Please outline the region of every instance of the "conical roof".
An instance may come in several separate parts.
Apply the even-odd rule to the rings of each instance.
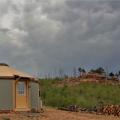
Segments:
[[[0,63],[0,78],[14,78],[16,76],[26,78],[34,78],[34,77],[30,75],[23,72],[17,70],[4,63]]]

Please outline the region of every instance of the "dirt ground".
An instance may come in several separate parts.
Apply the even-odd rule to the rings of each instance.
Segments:
[[[50,108],[46,108],[44,113],[18,113],[14,114],[16,113],[6,114],[0,114],[0,120],[120,120],[120,116],[118,119],[118,117],[103,115],[90,114],[86,113],[82,113],[78,112],[78,113],[63,111],[58,110]]]

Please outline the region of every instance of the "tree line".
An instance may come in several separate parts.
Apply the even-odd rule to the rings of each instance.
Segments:
[[[53,76],[54,79],[55,78],[60,78],[75,77],[79,77],[83,75],[84,74],[97,74],[105,76],[109,78],[114,78],[115,77],[119,78],[120,76],[120,70],[116,72],[111,72],[113,71],[109,72],[102,67],[99,67],[95,69],[90,69],[88,72],[85,68],[81,67],[76,68],[74,67],[71,75],[66,74],[63,69],[59,69],[58,72],[58,74]],[[48,74],[48,76],[46,73],[45,78],[49,78],[47,79],[52,78],[51,76],[53,75]]]

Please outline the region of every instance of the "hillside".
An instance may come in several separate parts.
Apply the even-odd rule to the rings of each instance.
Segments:
[[[102,84],[94,82],[77,82],[77,84],[73,82],[72,85],[70,85],[63,80],[40,80],[41,86],[41,94],[44,105],[48,106],[57,107],[62,107],[70,105],[77,105],[81,107],[82,108],[89,108],[91,109],[97,106],[101,103],[106,105],[111,104],[120,104],[120,86],[117,84]]]

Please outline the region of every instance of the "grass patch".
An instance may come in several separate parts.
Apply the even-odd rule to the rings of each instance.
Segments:
[[[118,85],[106,85],[102,84],[88,83],[81,83],[80,85],[72,86],[68,86],[64,85],[63,87],[58,87],[57,85],[53,85],[58,83],[57,82],[60,80],[41,80],[41,94],[43,102],[46,106],[59,107],[63,107],[68,105],[75,104],[81,107],[82,108],[92,108],[97,105],[101,102],[105,104],[120,104],[120,86]]]

